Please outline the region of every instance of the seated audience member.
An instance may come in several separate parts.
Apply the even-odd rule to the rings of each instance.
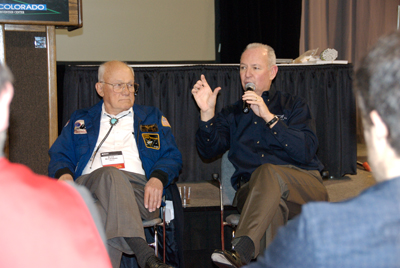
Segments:
[[[316,202],[305,205],[299,217],[289,222],[287,226],[280,229],[275,239],[262,257],[254,263],[250,264],[248,268],[265,267],[302,267],[306,268],[315,267],[337,268],[378,267],[400,267],[400,123],[400,33],[396,32],[381,39],[363,60],[355,75],[355,91],[362,116],[364,127],[364,134],[368,149],[368,157],[374,176],[378,183],[363,192],[357,197],[338,203]]]
[[[182,157],[176,145],[169,122],[157,108],[134,104],[137,91],[132,68],[119,61],[111,61],[103,64],[99,67],[96,91],[104,99],[92,107],[74,112],[61,134],[50,149],[49,175],[62,180],[74,180],[77,184],[86,186],[92,194],[98,207],[105,230],[112,264],[114,268],[120,267],[122,253],[135,254],[140,267],[171,267],[162,262],[154,253],[153,249],[149,247],[146,241],[142,223],[142,219],[149,220],[159,217],[163,191],[179,174],[182,166]]]
[[[286,223],[289,216],[300,212],[301,206],[307,202],[317,200],[324,201],[329,199],[320,174],[323,166],[316,155],[318,142],[315,132],[315,123],[311,116],[309,107],[304,100],[270,87],[277,73],[276,58],[274,50],[269,46],[257,43],[248,45],[240,57],[240,75],[242,87],[245,91],[242,99],[226,107],[216,115],[215,110],[217,96],[221,88],[219,87],[212,91],[204,76],[193,86],[192,93],[200,110],[200,122],[196,137],[198,151],[205,158],[212,158],[229,150],[228,158],[236,168],[231,180],[233,187],[237,190],[234,202],[241,214],[235,237],[232,242],[234,249],[225,251],[217,250],[212,254],[212,259],[218,267],[240,267],[248,263],[259,254],[260,241],[268,229],[267,244],[272,239],[278,227]]]
[[[83,193],[85,198],[91,199],[90,195],[84,187],[79,187],[79,191],[67,183],[60,183],[47,177],[35,174],[28,168],[20,164],[11,163],[5,158],[4,149],[9,121],[10,104],[13,97],[14,91],[12,84],[12,75],[5,65],[0,64],[0,212],[1,216],[0,227],[1,254],[0,261],[0,267],[14,267],[18,268],[33,267],[44,267],[67,268],[76,267],[111,268],[111,263],[101,234],[105,237],[102,225],[98,231],[90,212],[94,213],[94,217],[99,217],[93,204],[89,202],[88,207],[79,192]]]

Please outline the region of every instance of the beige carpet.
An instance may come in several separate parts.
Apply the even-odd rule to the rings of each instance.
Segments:
[[[355,196],[365,189],[375,184],[375,181],[373,177],[371,172],[364,171],[358,168],[357,175],[352,175],[343,177],[339,179],[335,179],[325,180],[324,184],[327,189],[329,196],[331,202],[335,202],[344,200]]]

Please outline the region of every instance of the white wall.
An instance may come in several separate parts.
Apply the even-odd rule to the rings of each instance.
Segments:
[[[83,28],[70,32],[63,29],[56,29],[57,61],[106,61],[110,60],[137,61],[215,61],[215,41],[214,0],[83,0]]]

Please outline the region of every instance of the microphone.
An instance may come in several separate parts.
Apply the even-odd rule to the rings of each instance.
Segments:
[[[250,110],[250,104],[248,104],[245,100],[243,103],[243,113],[247,114]],[[254,83],[247,83],[245,86],[245,91],[251,90],[254,91],[256,87]]]

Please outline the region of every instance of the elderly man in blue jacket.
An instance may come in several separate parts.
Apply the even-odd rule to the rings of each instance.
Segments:
[[[50,156],[49,175],[61,180],[72,181],[85,186],[91,191],[101,215],[108,241],[110,256],[114,267],[119,267],[122,253],[135,254],[140,267],[170,267],[154,256],[154,251],[147,246],[142,225],[142,219],[149,220],[158,217],[164,188],[168,186],[174,178],[178,176],[182,166],[182,156],[178,149],[171,131],[171,127],[166,117],[157,108],[134,104],[137,86],[134,82],[134,71],[124,63],[119,61],[112,61],[102,64],[99,68],[96,91],[104,99],[92,107],[74,112],[62,132],[49,151]]]

